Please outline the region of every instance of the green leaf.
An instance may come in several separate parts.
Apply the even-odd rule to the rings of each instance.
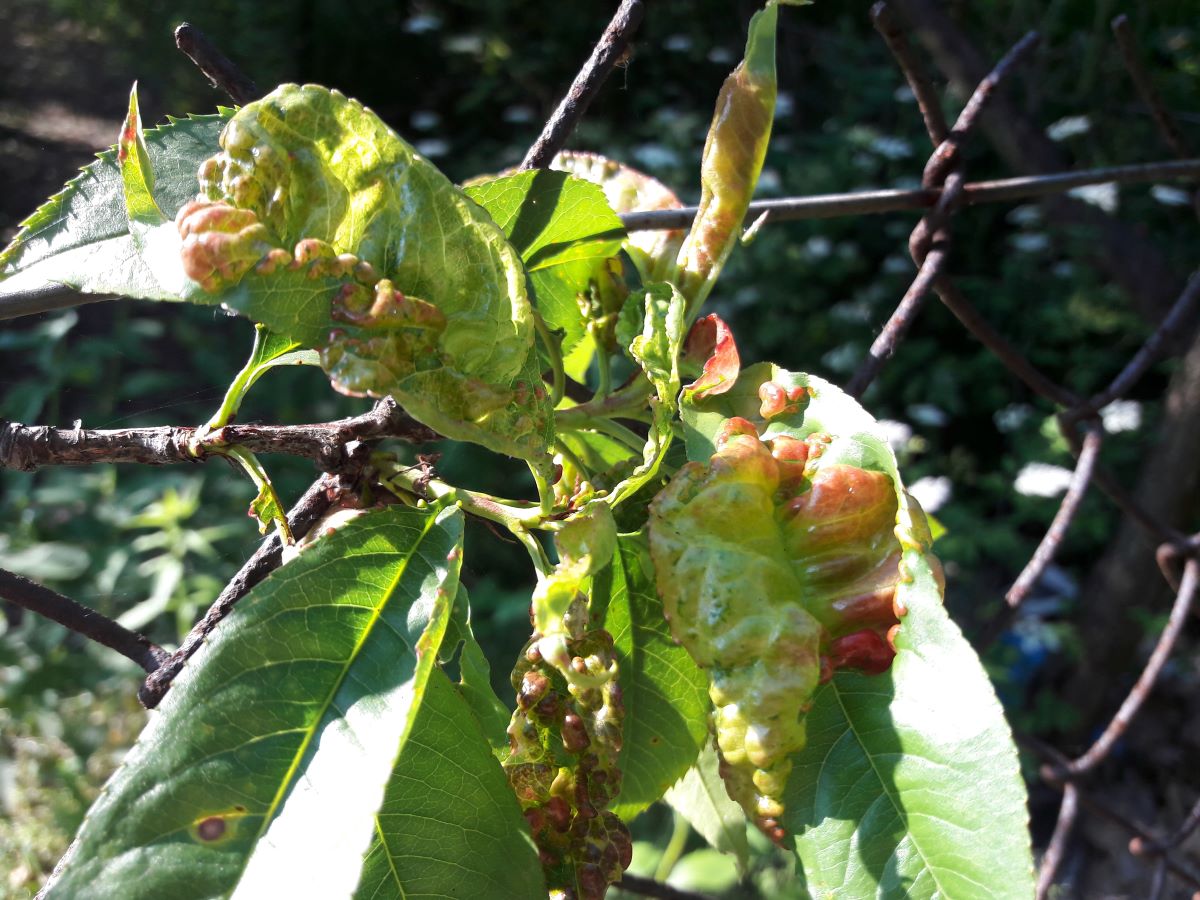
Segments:
[[[361,516],[314,544],[255,588],[215,630],[172,688],[123,764],[90,812],[63,866],[48,890],[48,897],[181,898],[224,896],[235,889],[247,896],[346,896],[354,891],[395,761],[409,739],[422,740],[413,730],[451,613],[461,556],[462,516],[455,508],[439,512],[395,506]],[[447,816],[456,815],[457,800],[445,797]]]
[[[486,209],[521,255],[537,298],[539,310],[550,327],[563,330],[562,353],[568,355],[585,335],[586,315],[579,295],[587,296],[591,285],[600,278],[607,262],[617,253],[626,234],[619,218],[609,206],[602,191],[592,183],[561,172],[542,169],[516,173],[470,184],[464,192]]]
[[[655,586],[645,536],[621,535],[611,565],[594,578],[591,610],[613,637],[618,659],[625,711],[623,749],[619,760],[623,775],[621,790],[610,808],[627,822],[657,800],[691,767],[709,734],[707,679],[683,648],[672,639]]]
[[[785,820],[813,897],[1028,897],[1034,891],[1025,790],[1008,724],[981,662],[942,607],[939,565],[928,549],[932,541],[922,512],[904,490],[886,438],[869,414],[838,388],[818,378],[763,364],[744,369],[729,393],[683,404],[688,454],[701,459],[728,415],[746,417],[766,439],[783,435],[800,439],[823,433],[832,436],[819,460],[822,466],[843,464],[888,475],[896,489],[896,533],[902,555],[894,604],[906,611],[894,640],[897,655],[888,672],[870,677],[841,670],[815,693],[812,709],[806,714],[807,743],[790,757],[794,768],[785,793]],[[781,406],[778,400],[797,388],[807,395],[801,402]]]
[[[552,417],[540,377],[525,271],[517,252],[488,215],[370,111],[338,93],[316,86],[285,85],[238,111],[221,136],[221,152],[201,166],[201,197],[179,215],[184,268],[195,283],[186,299],[226,305],[307,346],[317,346],[334,388],[354,396],[394,395],[410,414],[448,437],[470,441],[542,464],[553,435]]]
[[[693,317],[706,298],[736,242],[761,171],[772,126],[776,96],[775,47],[778,12],[775,0],[769,0],[765,8],[755,14],[750,23],[744,59],[726,79],[718,96],[701,163],[701,197],[697,214],[678,256],[680,290],[688,300],[689,317]]]
[[[729,798],[719,772],[719,759],[715,749],[709,741],[702,747],[695,765],[665,794],[666,802],[686,819],[692,827],[714,848],[724,853],[733,853],[744,871],[748,863],[750,850],[746,832],[746,817],[741,807]]]
[[[569,151],[562,151],[554,158],[550,168],[563,171],[599,185],[610,207],[619,214],[641,211],[682,208],[683,204],[673,191],[655,179],[633,168],[593,153]],[[629,254],[646,282],[674,280],[676,259],[684,237],[684,230],[649,230],[632,232],[621,245]]]
[[[244,398],[257,380],[273,367],[287,365],[320,365],[319,355],[314,351],[302,349],[300,343],[288,336],[276,334],[264,325],[256,324],[254,342],[250,358],[236,376],[227,391],[220,407],[206,425],[208,429],[220,428],[233,420]]]
[[[0,256],[0,302],[5,295],[63,284],[88,293],[110,293],[137,298],[167,300],[179,298],[165,291],[142,257],[129,230],[122,170],[115,148],[98,154],[98,159],[22,223],[22,229]],[[197,171],[201,163],[217,149],[219,133],[234,111],[220,108],[218,114],[168,120],[167,124],[144,132],[142,141],[153,177],[151,196],[158,209],[169,219],[196,194],[199,185]]]
[[[469,599],[465,587],[460,585],[456,598],[454,612],[443,649],[443,661],[451,661],[456,653],[459,672],[458,691],[481,727],[494,755],[502,761],[509,751],[507,729],[512,712],[497,696],[492,686],[490,665],[472,630]]]
[[[353,897],[374,900],[428,896],[453,897],[487,897],[544,900],[546,893],[537,852],[516,799],[468,703],[440,670],[432,671],[423,701],[412,726],[413,739],[403,745],[376,820],[376,833],[364,861],[362,878]]]
[[[120,165],[127,213],[131,221],[155,225],[167,221],[152,195],[155,181],[153,168],[145,140],[138,104],[137,86],[135,82],[130,94],[127,117],[118,142],[118,161]]]

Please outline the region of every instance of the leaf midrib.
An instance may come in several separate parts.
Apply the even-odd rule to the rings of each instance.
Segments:
[[[430,515],[419,536],[403,555],[395,576],[376,607],[342,669],[324,700],[319,707],[319,712],[297,750],[276,794],[265,813],[252,845],[254,849],[243,857],[238,878],[239,882],[264,835],[273,821],[285,795],[297,776],[298,769],[334,700],[368,638],[372,635],[383,611],[389,604],[419,547],[439,521],[440,516]]]
[[[886,787],[886,783],[877,766],[873,755],[855,725],[853,718],[843,700],[836,681],[832,681],[831,687],[848,727],[862,750],[880,786],[881,793],[888,798],[899,820],[905,823],[905,831],[922,861],[925,870],[929,872],[939,893],[944,895],[945,891],[928,856],[921,847],[914,832],[907,824],[908,820],[896,798]],[[895,849],[891,855],[895,856]]]

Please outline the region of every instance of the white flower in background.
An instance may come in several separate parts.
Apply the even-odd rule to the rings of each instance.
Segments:
[[[1033,204],[1025,204],[1016,207],[1009,212],[1005,218],[1011,224],[1023,227],[1040,223],[1042,220],[1041,208]]]
[[[403,27],[404,31],[414,34],[420,34],[425,33],[439,29],[442,24],[441,19],[434,15],[428,14],[417,14],[406,20]]]
[[[690,36],[685,34],[675,34],[667,37],[663,45],[666,50],[673,52],[687,52],[692,48],[693,42]]]
[[[647,143],[634,148],[632,154],[636,162],[648,169],[654,170],[677,166],[680,164],[680,157],[675,151],[663,145],[655,143]]]
[[[1033,415],[1033,407],[1027,404],[1014,403],[997,410],[993,415],[993,420],[999,431],[1007,433],[1018,430]]]
[[[1087,114],[1063,117],[1046,128],[1046,135],[1055,141],[1061,141],[1071,137],[1086,133],[1091,129],[1091,121]]]
[[[1010,236],[1009,241],[1012,247],[1019,252],[1030,253],[1040,252],[1048,248],[1050,241],[1048,236],[1043,233],[1024,233]]]
[[[870,147],[876,154],[890,160],[897,160],[911,157],[913,153],[913,147],[910,141],[896,136],[881,136],[876,138],[871,142]]]
[[[444,155],[449,151],[450,147],[447,141],[437,138],[425,139],[414,144],[415,149],[422,155],[430,158]]]
[[[893,420],[881,419],[876,422],[894,453],[899,452],[905,448],[913,436],[913,429],[906,423]]]
[[[793,112],[794,108],[794,99],[791,93],[784,91],[777,93],[775,113],[776,118],[787,116]]]
[[[507,123],[516,124],[521,124],[533,121],[535,117],[534,111],[531,107],[523,105],[514,105],[505,109],[502,115],[503,120]]]
[[[1176,187],[1164,185],[1154,185],[1150,190],[1151,197],[1161,204],[1172,206],[1185,206],[1191,203],[1191,195],[1186,191]]]
[[[1136,430],[1142,426],[1142,410],[1140,402],[1129,400],[1118,400],[1111,403],[1099,411],[1105,431],[1113,433]]]
[[[897,88],[894,92],[893,96],[896,101],[902,103],[916,103],[916,97],[911,88],[906,83]]]
[[[1038,497],[1054,497],[1066,491],[1070,483],[1073,474],[1071,470],[1060,466],[1037,462],[1025,464],[1018,474],[1014,483],[1014,488],[1020,495]]]
[[[1119,205],[1119,191],[1116,183],[1110,182],[1109,183],[1081,186],[1068,191],[1068,195],[1098,207],[1108,213],[1115,213]]]
[[[945,476],[928,476],[919,479],[908,487],[908,492],[914,496],[925,512],[932,513],[936,511],[947,503],[952,495],[952,484],[950,478]]]
[[[420,110],[413,113],[410,120],[413,128],[417,130],[429,130],[435,127],[440,123],[441,119],[438,113],[430,110]]]
[[[948,414],[938,406],[927,403],[917,403],[909,406],[907,410],[910,417],[919,424],[934,427],[944,427],[948,421]]]
[[[804,243],[804,252],[811,259],[815,260],[827,257],[833,252],[833,244],[831,240],[822,236],[812,236]]]

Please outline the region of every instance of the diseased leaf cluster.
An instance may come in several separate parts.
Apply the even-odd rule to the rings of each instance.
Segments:
[[[285,85],[241,109],[143,131],[134,91],[120,143],[32,217],[0,259],[0,294],[54,284],[135,298],[221,305],[258,323],[254,352],[197,442],[210,441],[262,374],[285,361],[321,365],[338,392],[392,398],[440,434],[527,461],[538,498],[500,498],[442,481],[434,470],[379,451],[358,471],[354,504],[295,545],[265,467],[243,447],[219,447],[255,481],[254,514],[277,527],[290,561],[248,595],[191,661],[85,823],[46,896],[549,896],[599,900],[630,864],[629,820],[664,798],[719,851],[745,854],[745,821],[717,790],[717,780],[750,821],[797,859],[815,895],[962,896],[990,870],[993,896],[1025,896],[1032,882],[1024,799],[1010,735],[981,666],[941,608],[941,580],[928,529],[873,418],[832,384],[765,363],[743,368],[729,327],[701,309],[737,239],[763,163],[774,111],[777,0],[752,19],[745,57],[722,87],[702,159],[700,212],[689,232],[626,235],[618,213],[680,205],[672,191],[635,170],[592,154],[561,153],[551,170],[483,176],[460,189],[362,105],[324,87]],[[537,579],[530,605],[533,632],[512,671],[516,710],[494,696],[459,578],[466,514],[505,530],[527,551]]]

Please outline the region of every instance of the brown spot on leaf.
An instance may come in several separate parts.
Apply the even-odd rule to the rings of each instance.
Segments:
[[[197,823],[196,830],[197,835],[202,841],[211,842],[219,840],[225,833],[227,826],[225,819],[219,816],[211,816]]]

